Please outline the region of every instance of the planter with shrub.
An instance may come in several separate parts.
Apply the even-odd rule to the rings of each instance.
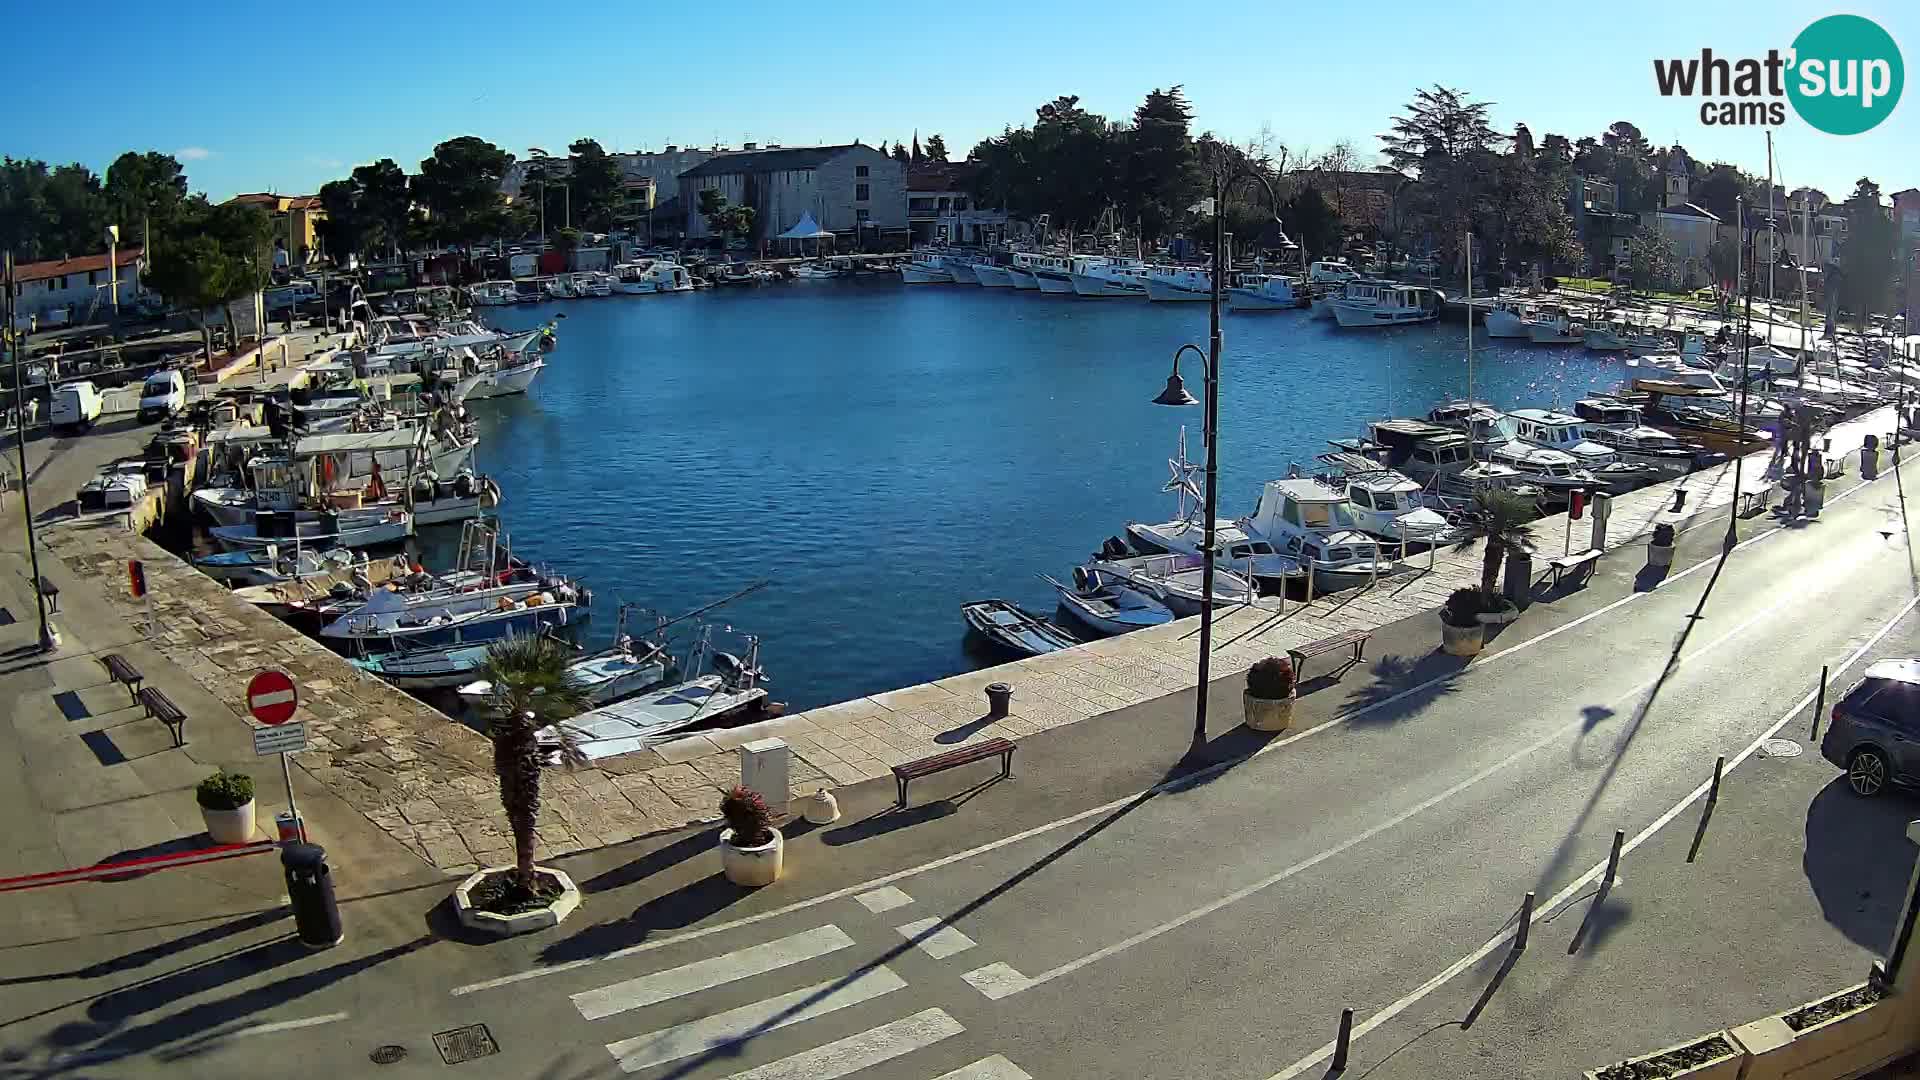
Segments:
[[[1483,606],[1477,617],[1478,621],[1484,626],[1491,625],[1504,625],[1514,621],[1521,615],[1518,606],[1507,596],[1482,594]]]
[[[249,775],[222,769],[199,783],[195,794],[209,836],[215,844],[236,844],[252,842],[255,838],[256,817],[253,780]]]
[[[1476,588],[1462,588],[1454,591],[1440,611],[1444,651],[1449,654],[1463,657],[1476,655],[1482,648],[1484,641],[1484,629],[1479,617],[1485,606],[1483,594]]]
[[[1658,568],[1666,568],[1672,565],[1676,535],[1674,526],[1670,523],[1655,524],[1647,552],[1647,566]]]
[[[1249,669],[1244,697],[1245,724],[1252,730],[1270,732],[1285,731],[1290,725],[1296,686],[1295,673],[1289,658],[1269,657],[1256,663]]]
[[[1584,1071],[1585,1080],[1674,1080],[1679,1077],[1688,1080],[1736,1080],[1745,1062],[1745,1055],[1720,1031],[1707,1037],[1603,1068]]]
[[[783,860],[783,838],[771,821],[771,814],[762,796],[743,786],[736,786],[722,799],[721,812],[726,822],[719,839],[723,871],[729,882],[746,887],[759,887],[773,883],[781,875]]]

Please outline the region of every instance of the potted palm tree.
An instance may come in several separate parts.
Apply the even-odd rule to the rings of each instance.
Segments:
[[[1484,627],[1479,617],[1484,607],[1482,592],[1474,588],[1462,588],[1454,591],[1440,611],[1444,651],[1455,656],[1473,656],[1480,652],[1484,642]]]
[[[456,909],[466,925],[505,935],[523,933],[555,925],[580,905],[580,892],[565,872],[535,865],[541,774],[552,748],[542,745],[542,734],[549,731],[564,765],[581,761],[579,751],[559,723],[587,706],[589,698],[567,670],[573,655],[563,644],[543,636],[512,636],[491,645],[481,673],[492,685],[492,718],[488,728],[502,805],[514,840],[515,864],[481,869],[455,890]]]
[[[1477,493],[1471,515],[1475,528],[1483,534],[1483,558],[1481,584],[1482,608],[1477,618],[1483,624],[1503,624],[1513,621],[1520,614],[1514,604],[1498,592],[1499,576],[1503,559],[1512,554],[1531,553],[1533,541],[1530,525],[1537,515],[1535,504],[1512,492],[1494,489]]]
[[[743,786],[735,786],[722,800],[721,811],[726,823],[719,836],[723,871],[728,880],[740,886],[759,887],[773,883],[779,877],[783,867],[783,837],[772,824],[769,808],[760,794]]]
[[[216,844],[235,844],[251,842],[254,838],[256,823],[254,782],[248,774],[221,769],[198,784],[196,798],[210,839]]]
[[[1258,731],[1276,732],[1285,730],[1290,724],[1296,687],[1295,673],[1289,658],[1269,657],[1255,663],[1249,670],[1244,698],[1245,723],[1248,728]]]

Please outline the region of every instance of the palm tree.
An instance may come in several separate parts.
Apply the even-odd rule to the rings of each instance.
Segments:
[[[489,726],[502,805],[514,837],[517,883],[529,892],[533,890],[535,831],[540,803],[540,778],[544,756],[538,741],[538,732],[583,710],[589,699],[567,670],[572,656],[565,646],[545,636],[529,635],[507,637],[489,647],[482,674],[492,685],[494,716]],[[560,735],[562,759],[570,765],[582,758],[563,728],[554,727]]]
[[[1496,595],[1502,558],[1509,552],[1523,552],[1532,550],[1533,540],[1530,524],[1537,516],[1537,508],[1532,502],[1512,492],[1494,489],[1476,493],[1474,508],[1471,515],[1474,526],[1485,538],[1481,584],[1481,590],[1488,598]]]

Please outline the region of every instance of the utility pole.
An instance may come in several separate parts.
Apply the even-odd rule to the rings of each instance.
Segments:
[[[21,365],[25,343],[15,324],[16,290],[14,255],[9,250],[4,257],[4,305],[6,338],[10,346],[15,394],[16,425],[15,431],[19,462],[22,503],[32,578],[31,584],[35,593],[39,628],[39,646],[42,653],[51,653],[59,647],[60,639],[57,630],[49,620],[47,599],[42,588],[37,556],[26,447],[24,378]]]

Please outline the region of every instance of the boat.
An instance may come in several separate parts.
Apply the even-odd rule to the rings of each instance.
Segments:
[[[1378,541],[1361,530],[1351,514],[1344,491],[1309,478],[1288,478],[1266,482],[1254,512],[1237,522],[1249,537],[1264,539],[1282,553],[1295,557],[1311,576],[1316,593],[1326,593],[1372,583],[1394,569],[1394,561],[1384,556]]]
[[[1229,310],[1238,311],[1255,311],[1293,309],[1309,306],[1309,296],[1297,277],[1278,274],[1244,273],[1236,277],[1227,297]]]
[[[415,573],[413,566],[404,554],[373,560],[361,552],[357,561],[276,582],[235,587],[232,596],[286,621],[298,623],[308,621],[302,617],[332,597],[346,598],[365,594],[388,581],[404,579]],[[313,621],[312,628],[317,631],[319,624]]]
[[[1534,344],[1578,344],[1584,342],[1585,326],[1574,319],[1567,309],[1558,305],[1544,305],[1536,308],[1525,322],[1528,337]]]
[[[1212,277],[1210,269],[1169,266],[1152,268],[1147,279],[1147,296],[1153,302],[1206,302],[1212,299]]]
[[[955,280],[949,270],[945,267],[943,258],[939,254],[930,252],[916,252],[910,260],[899,265],[903,283],[910,284],[951,283]]]
[[[1012,288],[1013,281],[1004,268],[997,265],[988,259],[979,259],[970,264],[970,270],[981,285],[988,288]]]
[[[1697,443],[1686,442],[1673,434],[1642,424],[1640,408],[1632,404],[1614,399],[1590,398],[1575,402],[1575,414],[1584,420],[1587,437],[1615,450],[1623,460],[1638,462],[1652,467],[1660,480],[1678,479],[1697,469],[1724,461],[1726,455],[1714,453]]]
[[[1503,414],[1487,402],[1463,399],[1449,399],[1438,404],[1428,411],[1428,420],[1434,424],[1463,433],[1476,445],[1511,436],[1502,428]]]
[[[1563,451],[1536,446],[1518,439],[1490,442],[1485,450],[1488,460],[1511,467],[1525,483],[1541,489],[1543,502],[1549,505],[1566,504],[1575,490],[1597,491],[1601,485],[1597,477],[1581,467],[1573,456]]]
[[[332,547],[363,548],[401,544],[412,534],[412,517],[406,511],[395,509],[369,513],[332,510],[322,511],[314,520],[298,521],[287,511],[253,510],[247,523],[211,528],[208,534],[226,550],[237,551],[289,544],[320,548]]]
[[[678,666],[661,642],[635,641],[623,633],[617,635],[614,644],[608,648],[571,661],[566,667],[567,677],[594,707],[606,705],[652,689],[677,676]],[[483,678],[458,685],[457,695],[482,716],[493,712],[493,683]]]
[[[1206,601],[1203,560],[1198,553],[1135,554],[1117,538],[1111,538],[1101,552],[1095,554],[1083,567],[1093,582],[1115,579],[1168,607],[1178,618],[1199,614]],[[1252,604],[1258,591],[1251,580],[1216,559],[1211,600],[1215,607]]]
[[[1457,471],[1437,475],[1433,485],[1435,496],[1457,509],[1470,509],[1478,496],[1491,491],[1509,492],[1538,507],[1546,495],[1540,487],[1529,482],[1524,474],[1510,465],[1489,461],[1474,461]]]
[[[953,281],[958,284],[977,285],[981,283],[973,268],[974,258],[968,255],[948,253],[939,256],[942,264],[950,275]]]
[[[511,633],[531,633],[566,624],[579,596],[569,583],[560,582],[550,589],[530,590],[513,595],[500,595],[491,590],[458,594],[428,603],[411,602],[400,593],[383,588],[321,628],[320,637],[327,644],[362,657],[416,649],[488,642]]]
[[[658,259],[623,265],[616,268],[617,277],[611,283],[613,288],[624,295],[643,295],[690,291],[695,288],[691,276],[684,267],[670,260]]]
[[[1329,306],[1340,326],[1350,328],[1398,325],[1435,321],[1438,317],[1442,301],[1438,291],[1424,286],[1363,282],[1349,282],[1339,295],[1329,300]]]
[[[1040,292],[1057,295],[1068,295],[1073,293],[1072,276],[1074,259],[1064,256],[1050,255],[1036,258],[1029,266],[1034,275]]]
[[[1641,422],[1648,426],[1700,444],[1710,450],[1732,456],[1771,448],[1773,442],[1766,432],[1751,425],[1741,425],[1738,419],[1700,406],[1701,401],[1725,402],[1725,392],[1665,380],[1637,379],[1632,382],[1632,390],[1641,396]]]
[[[1064,584],[1046,575],[1041,576],[1056,589],[1062,607],[1085,626],[1103,635],[1113,636],[1173,621],[1174,615],[1167,606],[1124,583],[1121,579],[1103,575],[1096,579],[1082,566],[1073,570],[1073,585]]]
[[[1659,478],[1658,471],[1641,463],[1624,461],[1615,449],[1589,438],[1580,417],[1550,410],[1526,408],[1509,411],[1507,427],[1515,438],[1532,445],[1565,453],[1571,456],[1579,467],[1593,474],[1607,493],[1620,494],[1646,486]]]
[[[271,551],[261,548],[214,553],[193,558],[192,565],[206,575],[232,587],[240,588],[271,585],[324,575],[334,570],[355,564],[349,549],[335,548],[321,551],[300,547],[289,551]]]
[[[1040,289],[1039,280],[1034,271],[1035,263],[1048,257],[1039,253],[1031,252],[1015,252],[1011,257],[1010,262],[1006,269],[1013,287],[1019,290],[1036,291]]]
[[[1354,269],[1345,258],[1329,258],[1311,263],[1308,274],[1309,283],[1342,286],[1349,282],[1361,280],[1362,275]]]
[[[1148,296],[1149,268],[1142,263],[1107,259],[1076,258],[1070,276],[1073,291],[1079,296],[1093,298],[1143,298]]]
[[[557,724],[577,753],[588,760],[598,760],[646,749],[677,737],[696,725],[710,725],[762,704],[766,699],[765,674],[758,666],[759,639],[749,636],[745,659],[711,651],[711,627],[704,626],[683,669],[697,674],[687,680],[615,701]],[[555,733],[542,741],[556,746],[563,738]],[[701,675],[710,656],[715,672]]]
[[[1623,352],[1628,350],[1634,335],[1628,328],[1624,322],[1617,319],[1603,324],[1589,324],[1585,329],[1582,342],[1588,350],[1599,352]]]
[[[1371,469],[1347,472],[1344,478],[1344,493],[1347,499],[1347,510],[1362,531],[1400,546],[1403,551],[1411,544],[1438,546],[1460,543],[1471,538],[1473,531],[1448,517],[1440,500],[1428,494],[1422,485],[1402,473],[1376,467]],[[1332,458],[1339,459],[1337,455],[1322,455],[1322,461]]]
[[[961,613],[969,628],[983,640],[1009,653],[1025,656],[1036,656],[1072,647],[1081,643],[1079,638],[1044,618],[1003,599],[991,599],[962,604]]]
[[[1525,303],[1510,300],[1497,302],[1484,318],[1484,330],[1488,338],[1530,338],[1527,326],[1529,313]]]
[[[1192,478],[1199,468],[1187,459],[1185,427],[1180,431],[1177,456],[1167,460],[1172,477],[1162,490],[1176,494],[1177,518],[1163,523],[1127,522],[1125,540],[1118,545],[1140,554],[1172,553],[1197,556],[1205,548],[1206,526],[1198,517],[1205,503]],[[1303,574],[1299,561],[1279,552],[1267,540],[1251,537],[1232,520],[1214,519],[1214,553],[1217,562],[1237,570],[1241,576],[1257,583],[1263,591],[1276,592]]]
[[[801,265],[793,269],[792,274],[795,279],[805,281],[836,279],[847,275],[844,270],[823,261],[819,263]]]
[[[470,681],[485,663],[491,643],[482,643],[435,648],[408,649],[370,656],[348,658],[348,663],[359,670],[376,676],[402,690],[419,691],[454,687]]]
[[[501,306],[513,304],[517,301],[517,287],[514,281],[487,281],[474,284],[468,288],[469,298],[475,306]]]
[[[525,393],[545,366],[545,360],[538,352],[529,349],[511,353],[500,351],[484,358],[475,355],[469,348],[462,359],[461,376],[447,396],[450,401],[458,403],[470,400],[483,400]]]

